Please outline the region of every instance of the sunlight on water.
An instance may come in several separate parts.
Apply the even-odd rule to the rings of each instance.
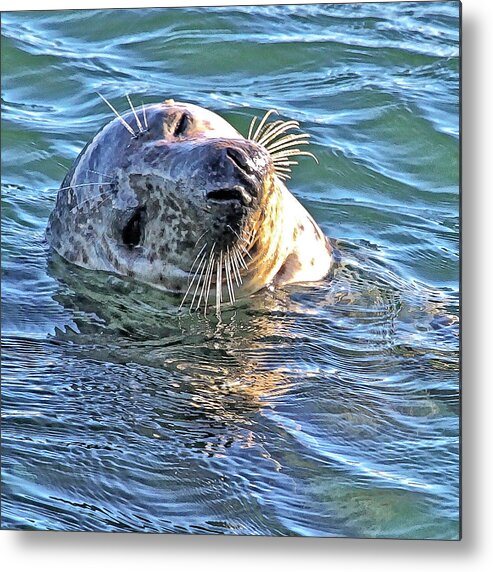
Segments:
[[[458,2],[411,3],[403,3],[96,11],[2,13],[2,525],[7,528],[457,539],[459,480],[459,373],[458,312],[459,233]],[[125,93],[146,104],[171,97],[212,108],[245,134],[251,117],[275,107],[283,118],[299,120],[321,164],[301,159],[288,186],[337,245],[342,261],[329,281],[257,294],[224,313],[222,323],[177,312],[177,299],[129,280],[70,267],[47,253],[43,234],[60,182],[81,148],[112,115],[95,92],[101,92],[119,109],[126,109]]]

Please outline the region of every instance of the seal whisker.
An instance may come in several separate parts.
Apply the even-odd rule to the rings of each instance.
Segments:
[[[279,113],[274,109],[269,109],[264,115],[252,138],[253,141],[258,141],[258,138],[261,134],[262,129],[270,115],[274,113]]]
[[[194,274],[184,295],[181,303],[179,307],[179,309],[181,309],[192,287],[201,267],[207,256],[207,253],[204,253],[202,259],[199,264]],[[198,283],[199,285],[200,281],[200,279]],[[193,301],[192,299],[192,303],[193,305]]]
[[[89,173],[94,173],[99,175],[102,176],[109,178],[113,178],[113,176],[108,174],[97,171],[91,169],[87,169],[86,172]],[[103,183],[106,184],[108,183]]]
[[[299,123],[296,121],[287,121],[285,122],[281,121],[270,130],[260,139],[259,144],[264,145],[269,145],[272,141],[281,136],[285,133],[291,129],[299,129]]]
[[[274,169],[277,175],[280,177],[290,178],[291,168],[292,167],[287,166],[283,166],[283,163],[274,163]],[[298,164],[297,162],[293,162],[289,164]]]
[[[289,174],[285,173],[280,173],[276,172],[277,177],[282,180],[285,181],[292,178],[291,177]]]
[[[255,230],[254,229],[250,230],[244,229],[244,231],[243,232],[247,234],[249,239],[251,238],[251,237],[255,232]]]
[[[200,270],[200,272],[194,292],[190,305],[190,314],[192,310],[194,302],[201,284],[204,277],[204,273],[207,265],[207,253],[204,253],[204,255],[197,269],[197,274]]]
[[[302,153],[307,153],[299,148],[292,148],[301,142],[294,142],[293,145],[289,145],[277,148],[271,152],[271,157],[273,160],[281,158],[286,158],[290,156],[290,155],[283,155],[283,151],[295,151],[295,153],[291,153],[292,156],[298,155]]]
[[[278,161],[280,162],[274,162],[273,165],[277,176],[281,178],[290,178],[291,168],[290,164],[291,165],[296,165],[299,163],[295,161],[285,162]]]
[[[302,150],[294,146],[299,145],[306,145],[310,143],[307,141],[301,141],[297,140],[299,141],[294,141],[289,144],[284,144],[281,146],[277,147],[274,149],[269,149],[268,151],[272,157],[279,153],[279,154],[283,152],[281,151],[288,150],[292,150],[294,147],[297,152]]]
[[[303,155],[307,155],[311,156],[315,158],[313,154],[308,151],[304,151],[300,149],[296,148],[292,149],[293,148],[272,152],[271,157],[275,160],[288,158],[292,156]]]
[[[264,142],[269,140],[276,135],[278,129],[282,127],[286,123],[280,119],[276,121],[266,125],[263,130],[257,142],[260,144],[264,144]]]
[[[205,232],[200,235],[196,242],[195,241],[194,247],[197,246],[197,245],[202,238],[209,232],[207,229]]]
[[[144,103],[142,101],[142,112],[144,123],[147,132],[148,128],[149,130],[147,119]]]
[[[222,298],[222,273],[223,253],[222,249],[219,254],[219,258],[216,265],[217,266],[216,285],[216,315],[220,316],[220,309]]]
[[[103,95],[98,92],[97,93],[110,108],[115,114],[117,116],[121,123],[132,135],[134,138],[137,135],[133,129],[125,120],[114,107]]]
[[[239,247],[244,253],[246,255],[251,259],[252,259],[252,257],[250,253],[248,251],[243,245],[239,244]]]
[[[230,256],[229,247],[227,247],[227,251],[225,259],[225,267],[226,279],[228,291],[230,302],[230,304],[233,304],[235,300],[234,291],[234,287],[232,282],[231,271],[231,263]]]
[[[299,145],[309,145],[310,134],[304,133],[286,133],[291,129],[299,129],[299,123],[294,120],[283,121],[281,120],[266,124],[267,118],[276,110],[269,110],[264,116],[254,133],[253,130],[256,118],[252,122],[249,129],[248,138],[264,147],[271,157],[275,172],[279,179],[284,180],[290,179],[291,166],[299,163],[287,160],[289,157],[300,156],[308,156],[314,159],[318,163],[320,163],[313,153],[299,149]]]
[[[70,185],[63,187],[59,188],[58,191],[63,191],[69,189],[73,189],[77,188],[82,187],[97,185],[109,185],[114,184],[111,182],[95,182],[91,183],[82,183],[75,185]]]
[[[61,163],[62,162],[56,161],[56,164],[59,166],[66,172],[68,171],[69,167],[66,166]]]
[[[211,260],[211,266],[210,271],[208,275],[207,282],[207,287],[206,294],[204,298],[204,316],[208,315],[207,314],[207,307],[209,299],[212,281],[213,272],[214,266],[215,260],[216,262],[216,257],[214,256]]]
[[[290,147],[299,144],[309,144],[310,134],[291,134],[276,140],[275,140],[270,144],[264,146],[270,153],[282,148],[286,147]]]
[[[233,250],[234,255],[241,266],[246,270],[248,270],[248,267],[246,263],[245,262],[244,258],[240,253],[236,247],[234,247]]]
[[[262,141],[265,138],[276,128],[282,124],[285,123],[281,120],[277,120],[275,121],[264,126],[264,127],[260,135],[259,134],[258,142]]]
[[[272,154],[272,157],[274,161],[279,158],[284,158],[292,156],[308,156],[313,158],[317,163],[318,164],[319,162],[315,155],[307,151],[303,151],[298,149],[292,149],[290,150],[285,150]]]
[[[215,246],[215,243],[214,243],[209,254],[209,260],[203,282],[199,297],[196,308],[197,310],[199,309],[201,304],[202,298],[205,292],[206,286],[208,279],[209,271],[213,272],[212,271],[213,263],[214,261],[213,254]]]
[[[248,264],[245,260],[245,258],[237,248],[238,259],[239,257],[240,262],[245,270],[248,270]]]
[[[139,133],[143,133],[144,131],[142,124],[136,112],[134,107],[128,94],[126,94],[126,99],[127,97],[128,102],[136,120],[137,125],[139,130]]]
[[[233,272],[237,286],[240,287],[242,284],[242,280],[237,263],[234,257],[232,252],[230,252],[230,255],[231,265],[233,269]]]
[[[249,242],[249,246],[252,247],[257,238],[257,234],[258,228],[254,228],[250,234]]]
[[[81,206],[92,201],[96,202],[96,200],[105,197],[99,204],[99,208],[103,203],[111,197],[114,191],[114,189],[110,189],[110,190],[103,193],[101,193],[93,197],[90,197],[80,202],[75,205],[70,210],[71,213],[75,213]]]
[[[213,258],[212,254],[213,248],[209,253],[209,256],[205,268],[205,272],[203,276],[202,283],[199,296],[196,307],[196,310],[199,310],[201,305],[202,299],[206,291],[209,273],[213,265]]]
[[[197,261],[203,252],[207,245],[207,243],[204,243],[204,244],[197,255],[192,264],[189,273],[189,278],[193,270],[194,266]]]
[[[276,168],[283,168],[289,170],[287,171],[291,171],[290,166],[293,165],[299,165],[298,161],[293,160],[288,158],[284,159],[280,158],[275,160],[275,164]]]
[[[243,283],[242,279],[238,262],[232,249],[231,254],[231,259],[236,281],[238,288]]]
[[[248,245],[248,249],[250,250],[254,244],[257,239],[257,236],[258,228],[253,228],[251,232],[249,232]]]
[[[299,128],[299,122],[292,120],[290,121],[282,122],[282,121],[278,123],[276,127],[272,129],[268,132],[257,142],[260,144],[265,146],[267,143],[288,130],[292,128]]]
[[[70,211],[72,214],[76,212],[84,203],[89,203],[92,199],[93,198],[85,200],[71,208]],[[112,196],[106,196],[97,206],[98,208],[108,200]]]
[[[257,116],[254,116],[250,124],[247,138],[250,139],[253,131],[254,126],[258,118]]]
[[[311,135],[302,131],[293,133],[288,133],[284,130],[279,133],[275,134],[275,136],[269,138],[269,141],[263,144],[266,148],[270,148],[274,145],[276,145],[282,142],[289,141],[293,139],[301,139],[310,138]]]
[[[249,254],[242,245],[241,242],[242,242],[248,246],[249,242],[243,237],[238,234],[228,223],[226,226],[226,227],[230,229],[237,237],[240,242],[239,245],[245,252],[247,254],[250,256]]]

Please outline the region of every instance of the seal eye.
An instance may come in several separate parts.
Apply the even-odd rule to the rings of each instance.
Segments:
[[[142,239],[143,215],[144,208],[140,206],[134,213],[128,222],[125,226],[122,232],[122,238],[125,245],[130,248],[135,248],[133,247],[138,246]]]
[[[182,114],[176,123],[175,126],[173,134],[176,138],[184,134],[189,126],[191,122],[189,115],[186,113],[182,113]]]

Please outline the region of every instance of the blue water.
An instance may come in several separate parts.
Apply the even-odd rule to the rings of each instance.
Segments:
[[[2,527],[17,529],[137,531],[269,535],[302,535],[456,539],[459,533],[459,281],[459,4],[455,2],[331,5],[2,13]],[[126,109],[125,96],[148,103],[172,97],[212,108],[245,133],[251,117],[275,107],[285,119],[297,119],[314,140],[311,148],[321,163],[301,159],[288,185],[341,250],[341,263],[329,281],[257,294],[223,315],[223,322],[176,315],[176,300],[135,282],[75,268],[49,256],[42,236],[62,178],[85,143],[112,115],[95,92],[101,92],[120,109]]]

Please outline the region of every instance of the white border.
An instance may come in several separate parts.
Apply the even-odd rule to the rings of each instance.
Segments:
[[[491,2],[484,0],[463,0],[463,182],[462,186],[463,250],[463,540],[459,542],[404,541],[298,538],[294,539],[121,534],[0,532],[0,551],[2,563],[15,571],[81,571],[170,570],[230,571],[255,570],[324,570],[402,572],[419,570],[478,571],[489,569],[493,560],[491,533],[492,483],[489,459],[491,452],[491,417],[493,379],[488,375],[487,349],[491,352],[492,327],[489,276],[492,257],[487,248],[493,208],[490,167],[493,148],[490,134],[492,130],[492,55]],[[51,0],[2,0],[1,10],[27,10],[77,8],[209,5],[231,5],[235,2],[106,0],[95,1]],[[244,1],[245,4],[300,3],[294,2]]]
[[[178,6],[220,6],[243,5],[302,4],[311,4],[322,3],[316,0],[297,1],[283,0],[243,0],[232,1],[220,0],[190,0],[186,2],[182,0],[45,0],[41,2],[34,0],[2,0],[1,11],[14,10],[84,9],[117,8],[171,7]],[[387,2],[397,1],[395,0],[361,0],[368,2],[382,1]],[[335,0],[327,3],[350,3],[347,1]]]

